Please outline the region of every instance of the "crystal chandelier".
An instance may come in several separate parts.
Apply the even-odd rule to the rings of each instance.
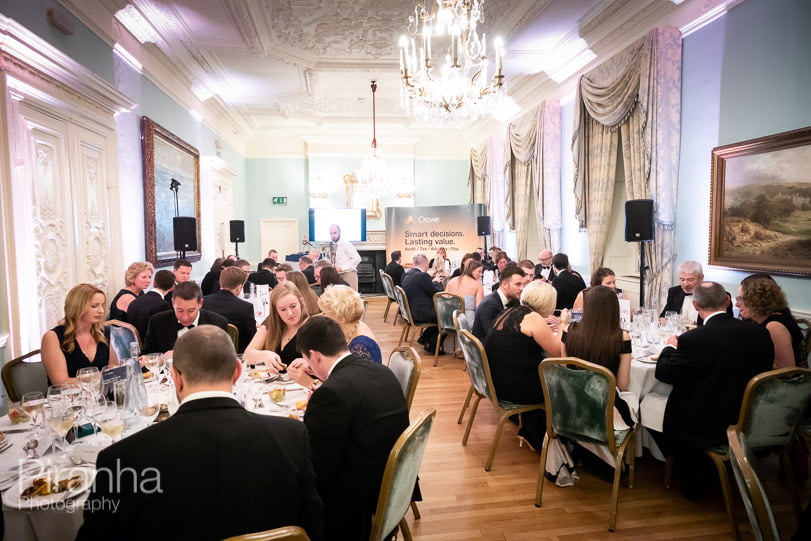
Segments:
[[[504,44],[500,38],[493,42],[494,68],[488,56],[486,34],[478,35],[477,25],[484,21],[483,0],[435,0],[433,7],[429,10],[424,3],[418,3],[409,19],[408,31],[411,37],[403,35],[400,39],[401,102],[405,110],[416,117],[434,122],[455,123],[489,113],[502,102],[506,95],[502,70]],[[441,53],[436,65],[431,61],[434,49]]]
[[[376,80],[371,82],[372,100],[372,138],[370,152],[362,162],[361,167],[357,174],[360,184],[360,191],[366,202],[367,214],[379,219],[381,215],[379,201],[385,187],[385,163],[377,144],[376,133],[376,106],[375,95],[377,88]]]

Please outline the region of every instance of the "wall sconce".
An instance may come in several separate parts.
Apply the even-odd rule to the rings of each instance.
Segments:
[[[310,191],[310,198],[315,199],[324,199],[328,198],[328,194],[322,181],[320,177],[316,177],[316,181],[311,184]]]
[[[414,185],[413,181],[408,181],[404,175],[398,185],[402,189],[396,193],[396,198],[408,199],[414,197]]]

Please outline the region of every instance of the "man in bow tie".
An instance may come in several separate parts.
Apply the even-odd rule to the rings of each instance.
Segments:
[[[540,279],[545,282],[550,282],[556,275],[556,274],[552,265],[553,254],[551,250],[545,249],[540,252],[539,257],[539,263],[535,267],[534,275],[535,279]]]
[[[173,310],[157,313],[150,317],[142,350],[144,354],[169,352],[173,349],[175,341],[190,329],[200,325],[215,325],[226,331],[228,321],[225,317],[210,311],[202,309],[203,301],[201,289],[195,282],[184,282],[176,286],[172,294],[172,304]]]

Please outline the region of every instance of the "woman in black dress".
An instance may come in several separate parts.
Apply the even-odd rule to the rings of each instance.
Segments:
[[[252,364],[264,363],[271,371],[282,371],[294,360],[300,356],[297,351],[295,340],[297,332],[309,315],[300,292],[294,284],[285,281],[278,284],[272,291],[268,316],[259,328],[244,353],[245,359]]]
[[[148,262],[135,262],[130,264],[125,273],[125,287],[120,290],[115,296],[111,302],[108,320],[117,320],[126,322],[128,317],[126,315],[129,304],[136,298],[144,293],[146,289],[150,286],[154,269],[153,265]]]

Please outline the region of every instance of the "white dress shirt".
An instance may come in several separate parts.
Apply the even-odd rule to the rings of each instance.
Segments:
[[[350,242],[339,240],[335,243],[335,252],[333,264],[340,269],[340,272],[344,272],[356,270],[357,266],[361,261],[361,257],[355,247]]]

